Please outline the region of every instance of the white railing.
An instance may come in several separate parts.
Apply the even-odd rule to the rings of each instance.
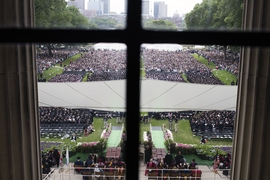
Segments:
[[[218,169],[215,171],[212,169],[205,168],[201,169],[146,169],[145,164],[144,167],[140,167],[139,174],[139,179],[161,179],[165,178],[170,179],[190,179],[197,180],[195,179],[202,180],[230,180],[230,169]],[[83,177],[89,177],[89,179],[93,179],[97,178],[106,179],[108,178],[125,180],[126,178],[125,169],[117,168],[99,168],[103,170],[99,172],[95,172],[95,167],[73,167],[73,163],[68,166],[65,166],[58,169],[53,169],[48,175],[44,176],[43,180],[57,180],[68,179],[72,180],[73,179],[83,179]],[[229,172],[227,176],[223,174],[224,170]],[[76,172],[76,170],[80,170],[80,172]]]

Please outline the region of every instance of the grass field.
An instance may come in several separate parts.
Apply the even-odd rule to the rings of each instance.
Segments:
[[[178,123],[178,133],[172,132],[173,136],[175,142],[179,143],[188,144],[200,144],[200,138],[202,137],[194,136],[191,130],[190,125],[188,120],[180,120]],[[143,141],[143,132],[146,131],[150,130],[150,125],[148,124],[141,123],[140,128],[141,126],[140,133],[140,141]],[[206,144],[213,145],[232,145],[232,142],[230,141],[220,141],[214,140],[216,141],[208,141],[208,143]],[[168,120],[151,120],[151,125],[154,126],[162,126],[164,123],[168,128]]]
[[[63,67],[65,66],[63,65],[67,65],[71,62],[69,61],[74,61],[78,59],[81,55],[80,53],[76,55],[69,58],[64,61],[63,62],[62,64],[63,68],[62,66],[61,68],[59,63],[57,64],[55,64],[55,66],[50,68],[47,70],[43,72],[43,78],[47,79],[45,80],[47,81],[54,77],[55,76],[59,74],[62,74],[64,69]]]
[[[102,128],[103,126],[103,118],[94,118],[94,124],[95,132],[94,132],[88,136],[83,136],[76,141],[78,142],[96,142],[100,140],[100,137],[103,130]],[[51,138],[41,138],[41,141],[53,141],[66,142],[66,143],[70,142],[70,139]],[[122,126],[122,124],[118,124],[117,125],[116,120],[114,117],[114,119],[110,119],[107,121],[113,125],[111,126]]]
[[[216,69],[216,65],[212,62],[211,61],[208,65],[208,61],[204,58],[201,55],[200,57],[196,54],[191,55],[197,60],[204,64],[211,69],[212,69],[212,72],[214,75],[216,77],[225,84],[230,86],[232,81],[236,82],[237,79],[236,76],[227,71],[223,70],[218,70]]]

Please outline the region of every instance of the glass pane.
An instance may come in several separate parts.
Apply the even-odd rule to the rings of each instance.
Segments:
[[[240,48],[232,46],[223,47],[214,45],[210,46],[187,45],[173,44],[142,44],[141,49],[141,101],[140,109],[141,113],[140,120],[140,174],[148,176],[167,176],[166,172],[170,171],[175,168],[176,171],[175,176],[184,177],[187,170],[190,177],[194,175],[188,167],[195,168],[199,174],[201,173],[203,179],[213,179],[215,175],[211,170],[217,153],[225,168],[230,169],[230,164],[234,134],[233,133],[235,118],[240,55]],[[154,170],[151,172],[146,168],[153,162],[157,162],[151,167],[160,167],[160,170]],[[222,170],[218,173],[222,174]]]
[[[37,28],[62,28],[91,29],[104,29],[109,30],[120,29],[124,29],[126,25],[126,15],[123,1],[107,0],[61,0],[53,1],[35,0],[35,20]]]
[[[183,0],[165,0],[161,1],[155,0],[142,0],[142,25],[145,29],[154,30],[182,31],[187,30],[241,30],[242,20],[243,0],[202,0],[191,0],[187,1]]]
[[[36,45],[38,81],[39,110],[41,141],[41,148],[44,158],[47,154],[49,158],[55,147],[60,153],[61,157],[59,167],[70,168],[71,173],[61,174],[69,177],[80,176],[82,172],[86,176],[93,174],[101,176],[103,172],[107,177],[114,176],[113,172],[122,177],[125,176],[125,158],[126,128],[125,124],[126,100],[126,45],[118,43],[76,44],[55,44],[51,43]],[[51,170],[58,166],[54,158],[52,157]],[[73,166],[82,163],[91,168],[91,171],[85,167]],[[60,178],[60,173],[53,173],[54,178]],[[89,160],[89,155],[94,158]],[[43,169],[44,174],[48,172]]]

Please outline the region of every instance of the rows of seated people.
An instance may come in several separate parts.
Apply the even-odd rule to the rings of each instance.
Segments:
[[[217,170],[222,171],[222,174],[226,176],[230,175],[229,174],[229,172],[231,168],[231,154],[229,153],[225,155],[222,155],[220,153],[216,159],[216,163],[215,161],[214,166],[216,166],[215,169],[219,169]]]
[[[149,50],[143,49],[141,54],[144,62],[144,69],[146,73],[146,78],[152,79],[181,82],[186,82],[181,75],[185,75],[187,79],[190,83],[207,84],[218,84],[222,85],[223,83],[213,75],[211,69],[195,59],[189,51],[167,51]],[[95,50],[93,49],[83,54],[75,61],[64,67],[64,72],[75,71],[83,71],[92,73],[88,77],[87,81],[98,81],[115,80],[126,79],[126,50]],[[238,61],[236,61],[237,57],[228,55],[229,60],[227,61],[221,60],[222,53],[214,51],[209,52],[195,51],[199,54],[215,63],[217,63],[220,69],[224,69],[238,76]],[[43,67],[45,62],[46,68],[47,69],[53,65],[50,64],[55,64],[59,62],[59,60],[43,60],[42,58],[46,59],[48,55],[44,56],[41,52],[37,62],[39,66]],[[72,77],[70,78],[59,76],[51,81],[56,82],[77,82],[79,77]],[[70,76],[75,76],[71,72]],[[219,60],[213,60],[217,58]]]
[[[55,64],[63,62],[64,60],[77,54],[78,52],[79,54],[79,50],[75,49],[61,49],[59,50],[53,49],[50,54],[48,50],[41,50],[41,49],[37,51],[37,56],[36,61],[38,74],[42,75],[44,71],[55,65]]]
[[[182,79],[182,74],[184,74],[190,83],[207,84],[216,84],[223,85],[223,83],[213,75],[211,69],[205,65],[195,59],[189,51],[162,51],[145,49],[142,51],[142,55],[144,62],[144,66],[147,78],[151,79],[164,80],[170,81],[185,82],[183,78]]]
[[[79,58],[75,61],[68,65],[64,68],[64,71],[84,71],[89,72],[92,74],[88,77],[87,81],[96,81],[113,80],[126,79],[126,51],[124,50],[102,50],[98,49],[98,50],[91,49],[91,50],[86,53],[85,53]]]
[[[234,53],[230,51],[227,50],[226,55],[226,60],[224,60],[224,52],[223,50],[219,50],[213,49],[215,50],[198,50],[195,52],[194,52],[208,60],[208,62],[212,62],[217,66],[216,68],[218,69],[225,70],[237,76],[238,76],[239,70],[240,54],[238,53]]]
[[[96,178],[103,177],[115,179],[116,178],[120,180],[121,179],[125,179],[125,167],[126,165],[122,158],[107,158],[103,156],[103,153],[98,156],[94,154],[90,154],[86,160],[82,161],[80,157],[77,157],[77,159],[73,166],[74,166],[74,170],[77,174],[81,174],[84,180],[90,179],[93,177],[98,177]]]
[[[190,125],[194,135],[204,136],[205,139],[232,139],[233,137],[233,133],[235,118],[235,111],[227,111],[223,110],[223,111],[216,110],[214,111],[209,111],[199,112],[190,119]]]
[[[81,82],[83,79],[86,73],[87,72],[82,72],[74,71],[70,72],[66,71],[61,74],[59,74],[48,80],[50,81],[47,82]]]
[[[153,118],[157,120],[167,120],[170,115],[170,113],[172,113],[173,118],[180,120],[181,119],[189,119],[193,116],[195,111],[176,111],[174,112],[148,112],[148,114],[146,116],[150,118]]]
[[[148,161],[146,167],[145,172],[145,176],[148,176],[149,180],[151,178],[155,178],[171,179],[175,178],[177,179],[180,177],[189,177],[200,178],[202,173],[198,168],[198,164],[197,164],[195,159],[192,160],[189,164],[179,150],[179,152],[175,156],[175,157],[169,153],[166,154],[165,157],[160,158],[154,157],[156,158],[150,158],[149,163]]]

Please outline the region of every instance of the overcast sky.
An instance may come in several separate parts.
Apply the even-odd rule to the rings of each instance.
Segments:
[[[164,1],[167,6],[168,10],[167,15],[169,16],[173,16],[173,14],[177,11],[180,15],[183,14],[190,12],[193,8],[195,4],[200,3],[204,0],[150,0],[150,4],[153,4],[151,5],[150,6],[150,11],[154,12],[153,11],[153,5],[154,1]],[[111,0],[111,2],[110,11],[113,12],[120,13],[124,11],[124,0]]]

